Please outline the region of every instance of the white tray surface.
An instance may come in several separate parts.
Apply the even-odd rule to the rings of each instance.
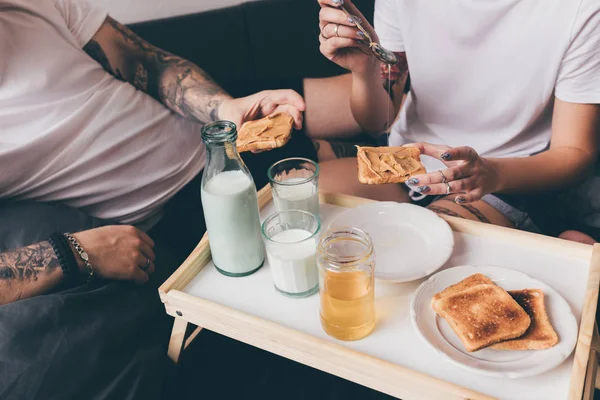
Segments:
[[[339,341],[326,335],[319,324],[319,294],[306,299],[289,299],[277,293],[273,286],[268,263],[255,274],[242,278],[229,278],[219,274],[211,262],[184,288],[186,293],[214,302],[347,347],[497,398],[510,400],[527,399],[567,399],[573,355],[559,367],[547,373],[534,377],[518,379],[500,379],[474,375],[452,364],[437,354],[418,336],[411,325],[409,309],[411,295],[423,280],[404,284],[376,283],[376,297],[378,324],[374,332],[367,338],[354,342]],[[496,265],[519,270],[550,285],[570,303],[579,324],[590,264],[583,260],[522,246],[455,232],[455,252],[444,268],[462,265]],[[327,227],[331,218],[345,210],[341,207],[321,204],[321,215],[323,226]],[[272,202],[261,211],[261,221],[275,211]]]

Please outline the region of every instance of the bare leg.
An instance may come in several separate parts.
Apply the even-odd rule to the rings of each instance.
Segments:
[[[589,236],[581,232],[575,231],[566,231],[559,235],[559,238],[567,240],[586,244],[593,245],[598,242],[596,242],[596,240]]]
[[[364,185],[359,182],[357,176],[357,158],[342,158],[320,163],[320,174],[319,183],[320,189],[327,192],[347,194],[381,201],[409,202],[410,199],[406,190],[400,184],[374,185]]]
[[[455,203],[453,197],[447,197],[431,204],[428,208],[437,213],[491,224],[513,228],[513,224],[501,213],[490,205],[483,201],[460,205]],[[596,243],[594,239],[583,233],[576,231],[564,231],[559,237],[566,240],[592,245]]]
[[[357,157],[357,150],[354,143],[348,142],[340,142],[320,140],[313,140],[317,153],[319,162],[322,162],[334,160],[342,158],[353,157]]]
[[[496,225],[513,228],[514,227],[510,220],[505,217],[504,215],[484,201],[479,201],[468,204],[457,204],[452,196],[449,196],[432,203],[428,208],[437,213],[466,219]]]
[[[351,138],[361,133],[362,129],[354,118],[350,106],[351,78],[350,74],[338,76],[318,79],[308,78],[304,80],[304,95],[307,108],[305,114],[305,129],[309,137],[322,139],[343,138]]]

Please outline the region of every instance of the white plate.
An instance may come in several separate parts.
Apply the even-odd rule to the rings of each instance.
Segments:
[[[462,266],[441,271],[430,278],[419,287],[414,294],[411,303],[411,320],[418,334],[435,350],[453,363],[467,370],[488,376],[506,378],[518,378],[537,375],[555,368],[568,358],[576,345],[578,332],[578,324],[567,301],[549,286],[519,271],[498,267],[484,267]],[[544,292],[546,309],[551,323],[558,335],[559,341],[557,345],[547,350],[515,351],[484,349],[471,353],[466,351],[460,340],[445,321],[434,313],[431,304],[431,299],[435,294],[475,273],[482,273],[506,290],[531,289],[540,289]]]
[[[409,282],[428,276],[443,266],[451,256],[454,245],[452,230],[447,223],[433,212],[425,208],[410,204],[390,202],[378,202],[367,204],[345,211],[334,218],[330,224],[329,228],[353,227],[361,229],[370,235],[374,246],[376,262],[375,275],[377,279],[395,282]]]

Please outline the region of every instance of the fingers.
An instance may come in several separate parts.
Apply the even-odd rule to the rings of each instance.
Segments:
[[[357,28],[353,28],[333,23],[329,23],[323,27],[321,31],[322,35],[326,38],[341,37],[353,39],[360,40],[364,39],[364,35],[362,31],[358,30]]]
[[[274,110],[274,114],[282,113],[286,113],[292,116],[294,120],[294,129],[298,130],[302,129],[303,121],[303,113],[295,107],[290,105],[281,105]]]
[[[478,180],[474,177],[467,178],[448,182],[448,184],[445,183],[441,183],[426,185],[419,186],[417,189],[418,192],[429,195],[445,195],[450,193],[467,193],[474,190],[478,187]],[[448,193],[448,185],[450,186],[450,192]]]
[[[360,48],[361,44],[355,40],[347,38],[337,37],[330,38],[326,40],[320,36],[319,39],[321,43],[320,50],[322,54],[330,60],[333,60],[336,56],[339,50],[350,48]]]
[[[149,275],[154,273],[155,269],[155,265],[150,258],[146,257],[144,254],[140,253],[136,255],[135,262],[136,267],[147,273]]]
[[[365,17],[354,5],[351,0],[319,0],[319,4],[321,5],[323,14],[320,14],[320,18],[322,22],[329,22],[342,23],[338,20],[345,20],[352,26],[355,26],[355,21],[350,17],[355,17],[362,26],[372,37],[375,41],[377,38],[376,33]],[[331,16],[339,19],[334,21],[330,21],[326,20]],[[343,6],[347,13],[339,6]],[[343,25],[348,25],[344,21]],[[326,24],[322,24],[321,29]]]
[[[469,161],[473,161],[479,157],[478,153],[472,148],[467,146],[461,146],[463,147],[449,148],[441,153],[438,158],[442,159],[444,161],[464,160]]]
[[[294,106],[300,111],[305,111],[306,107],[303,97],[293,90],[287,89],[282,90],[274,90],[262,94],[267,94],[270,101],[278,105],[288,104]]]
[[[348,15],[341,10],[337,8],[324,7],[320,11],[319,17],[320,21],[319,29],[323,29],[327,24],[336,24],[343,25],[349,27],[355,28],[357,22],[364,26],[368,25],[362,15]]]
[[[449,146],[441,145],[435,145],[428,143],[422,142],[418,142],[420,143],[415,143],[407,145],[406,146],[416,147],[420,150],[421,154],[427,155],[433,157],[440,159],[444,159],[440,156],[451,149]]]
[[[481,187],[476,189],[472,190],[464,194],[461,194],[455,197],[455,202],[459,204],[465,204],[475,202],[482,199],[483,195],[484,195],[482,189],[481,191]]]
[[[153,248],[155,244],[153,240],[144,232],[138,229],[137,232],[138,236],[150,247]]]
[[[444,176],[446,182],[457,181],[468,177],[472,175],[471,166],[468,164],[461,164],[461,165],[454,167],[437,171],[422,175],[414,176],[406,182],[410,186],[414,186],[418,185],[420,186],[436,184],[444,182]]]
[[[149,259],[154,262],[156,258],[155,254],[152,248],[145,243],[140,244],[138,251],[139,250],[143,257]]]
[[[132,268],[131,276],[131,280],[135,282],[136,284],[141,285],[147,283],[149,279],[149,275],[141,269],[140,268],[136,266],[135,268]]]

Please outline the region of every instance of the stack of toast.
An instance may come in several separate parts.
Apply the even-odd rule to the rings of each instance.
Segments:
[[[487,347],[498,350],[542,350],[552,347],[558,343],[558,337],[548,318],[544,302],[544,292],[538,289],[530,289],[506,291],[483,274],[475,274],[433,296],[432,307],[439,316],[445,319],[460,339],[468,352],[473,352]]]
[[[415,147],[364,147],[356,146],[358,150],[358,178],[361,183],[368,184],[405,183],[412,175],[422,174],[427,173],[420,160],[420,150]]]

